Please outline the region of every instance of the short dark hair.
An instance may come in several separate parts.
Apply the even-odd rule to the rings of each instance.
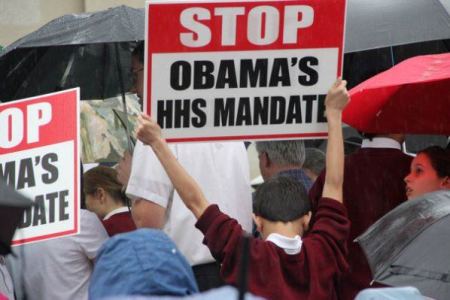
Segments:
[[[420,151],[416,154],[425,154],[429,159],[434,170],[436,171],[439,178],[443,178],[450,175],[450,150],[443,148],[439,146],[431,146]]]
[[[311,210],[311,207],[306,190],[303,184],[287,176],[277,176],[270,179],[259,186],[256,191],[255,196],[254,211],[255,215],[274,222],[288,222],[296,220],[305,215]]]

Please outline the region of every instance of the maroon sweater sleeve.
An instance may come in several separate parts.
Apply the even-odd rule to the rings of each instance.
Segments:
[[[347,216],[346,208],[342,204],[335,200],[327,198],[321,198],[318,204],[315,220],[313,226],[305,238],[303,244],[307,249],[308,253],[312,254],[308,259],[313,274],[315,268],[318,273],[318,278],[332,278],[346,272],[348,268],[348,264],[346,259],[347,253],[347,240],[350,229],[350,222]]]
[[[213,204],[208,207],[198,220],[195,226],[204,234],[204,238],[203,242],[210,250],[212,255],[217,261],[221,262],[225,259],[230,260],[235,259],[236,248],[237,248],[244,233],[244,231],[240,225],[236,220],[221,212],[218,206]],[[231,262],[228,260],[227,264]]]

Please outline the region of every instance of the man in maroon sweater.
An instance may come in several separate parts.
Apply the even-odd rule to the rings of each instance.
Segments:
[[[310,217],[309,204],[305,189],[301,184],[290,178],[279,177],[262,184],[256,195],[255,221],[265,240],[250,239],[250,255],[249,292],[271,299],[338,299],[334,284],[348,267],[345,259],[346,249],[346,241],[350,225],[342,201],[343,167],[344,156],[341,123],[341,113],[348,100],[346,82],[338,79],[329,91],[325,102],[328,121],[329,138],[327,150],[327,171],[323,193],[319,204],[315,223],[307,237],[302,240],[301,236],[307,230]],[[241,253],[240,246],[243,239],[243,230],[237,221],[222,213],[216,205],[210,205],[204,196],[199,186],[177,161],[161,136],[161,130],[157,124],[147,116],[143,115],[139,118],[138,138],[145,144],[150,145],[163,166],[184,203],[193,213],[198,220],[196,225],[205,235],[204,243],[208,246],[215,258],[222,263],[221,274],[227,283],[236,285]]]
[[[401,151],[401,145],[405,136],[398,134],[388,134],[386,135],[365,136],[361,149],[345,158],[343,195],[344,203],[348,211],[348,216],[351,222],[350,235],[348,241],[348,254],[349,270],[342,278],[338,284],[338,290],[339,298],[343,300],[353,300],[359,291],[368,287],[373,278],[365,256],[358,244],[352,241],[361,234],[381,217],[401,203],[406,200],[405,185],[403,179],[408,174],[412,157],[405,154]],[[325,178],[325,170],[318,178],[310,191],[313,213],[317,207],[317,203],[321,196]]]

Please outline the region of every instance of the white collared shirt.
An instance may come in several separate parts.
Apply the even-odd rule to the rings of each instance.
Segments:
[[[300,236],[298,235],[292,238],[287,237],[276,233],[271,233],[266,239],[266,241],[269,241],[273,243],[277,246],[281,248],[289,255],[295,255],[299,253],[300,253],[302,245],[302,240]]]
[[[387,137],[375,137],[371,140],[365,138],[362,142],[361,148],[389,148],[401,150],[401,144],[395,140]]]
[[[121,206],[123,207],[120,207],[116,209],[115,209],[107,214],[103,219],[103,220],[107,220],[111,217],[116,214],[125,212],[129,212],[129,208],[125,206]]]
[[[252,226],[252,206],[248,158],[243,142],[215,142],[213,143],[170,143],[169,147],[179,162],[197,182],[201,187],[207,199],[219,206],[222,212],[237,220],[246,232],[251,232]],[[179,249],[191,265],[196,265],[214,262],[211,252],[202,242],[204,238],[203,234],[195,228],[196,219],[183,202],[152,149],[138,141],[134,150],[132,168],[127,188],[127,194],[131,199],[138,198],[146,199],[166,208],[166,220],[163,230],[176,244]]]

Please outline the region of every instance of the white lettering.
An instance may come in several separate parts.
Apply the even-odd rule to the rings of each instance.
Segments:
[[[209,27],[199,22],[197,22],[196,18],[199,20],[209,20],[211,16],[208,9],[200,8],[189,8],[184,10],[181,14],[180,19],[181,25],[192,32],[186,33],[180,33],[180,40],[183,45],[189,47],[201,47],[205,46],[210,43],[211,39],[211,32]]]

